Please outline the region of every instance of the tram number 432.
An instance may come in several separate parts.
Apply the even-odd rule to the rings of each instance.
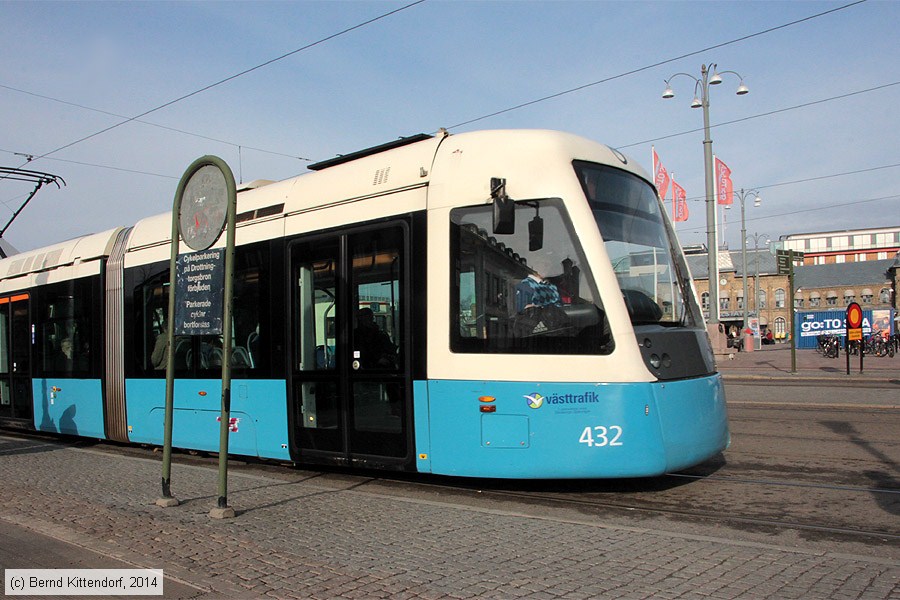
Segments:
[[[621,426],[616,425],[607,426],[589,426],[585,427],[579,439],[579,443],[585,444],[589,447],[621,446],[624,444],[620,440],[623,431]]]

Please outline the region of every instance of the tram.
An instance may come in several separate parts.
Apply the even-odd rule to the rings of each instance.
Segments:
[[[135,444],[162,445],[167,353],[175,352],[173,446],[184,449],[218,452],[222,347],[231,344],[232,369],[230,454],[293,462],[489,478],[602,478],[654,476],[699,464],[727,448],[729,438],[724,391],[683,255],[647,172],[618,151],[571,134],[535,129],[413,136],[309,166],[311,172],[279,182],[255,181],[238,187],[232,340],[200,335],[165,339],[172,225],[170,213],[0,260],[0,421],[7,426]]]

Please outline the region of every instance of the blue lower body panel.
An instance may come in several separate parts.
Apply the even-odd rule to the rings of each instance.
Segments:
[[[439,380],[415,383],[417,466],[420,471],[459,476],[511,478],[598,478],[654,476],[699,464],[726,449],[729,439],[724,391],[720,375],[682,381],[620,384],[534,383]]]
[[[282,460],[289,460],[286,388],[284,380],[233,380],[230,411],[231,429],[229,436],[229,453]],[[173,432],[173,447],[214,452],[219,450],[221,404],[221,380],[176,380],[174,391]],[[133,442],[163,445],[166,380],[148,379],[126,380],[126,409],[129,439]]]
[[[83,379],[51,378],[51,379],[32,379],[32,396],[34,404],[34,425],[36,430],[41,431],[101,439],[105,439],[103,399],[100,379]]]

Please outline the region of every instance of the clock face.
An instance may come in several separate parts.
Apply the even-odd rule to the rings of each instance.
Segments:
[[[185,186],[181,201],[179,217],[180,232],[186,244],[191,248],[198,251],[207,249],[219,238],[226,220],[228,200],[227,184],[224,173],[215,165],[208,164],[199,168],[190,178]]]

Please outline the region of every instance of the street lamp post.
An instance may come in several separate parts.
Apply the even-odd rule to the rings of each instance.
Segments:
[[[721,74],[730,73],[735,75],[741,80],[736,95],[743,95],[749,92],[740,74],[734,71],[717,72],[715,63],[708,66],[704,63],[701,67],[701,75],[699,79],[687,73],[680,72],[673,75],[665,81],[666,87],[662,97],[666,99],[675,97],[669,81],[682,74],[695,82],[695,96],[691,104],[691,108],[702,108],[704,124],[704,150],[708,260],[710,312],[708,323],[712,325],[718,324],[718,279],[715,205],[712,142],[710,135],[709,110],[709,86],[722,83]]]
[[[754,308],[758,318],[760,318],[759,301],[759,293],[760,289],[759,284],[759,255],[758,253],[760,240],[764,239],[767,245],[770,241],[769,235],[765,234],[754,233],[752,237],[754,241],[755,255],[755,269],[754,302]],[[745,237],[742,243],[746,244],[747,237]],[[745,293],[745,304],[746,302],[746,291]],[[746,269],[746,262],[745,264],[745,271]]]
[[[761,199],[758,191],[754,189],[750,190],[742,189],[736,194],[740,201],[741,211],[741,238],[742,244],[741,248],[742,260],[743,311],[743,324],[741,334],[742,338],[748,326],[748,288],[746,271],[747,267],[746,247],[747,238],[745,222],[745,198],[751,194],[755,194],[754,207],[759,207],[761,204]],[[758,256],[757,258],[757,269],[758,267]],[[731,205],[726,205],[727,209]]]

